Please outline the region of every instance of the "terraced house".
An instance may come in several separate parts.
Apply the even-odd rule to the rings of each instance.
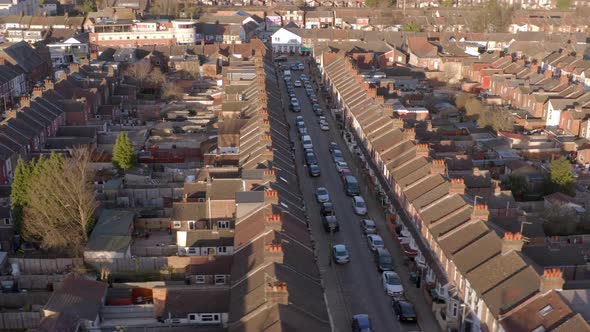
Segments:
[[[360,76],[353,60],[342,53],[324,53],[321,58],[323,79],[337,105],[341,109],[345,123],[366,158],[378,184],[387,195],[391,210],[397,209],[400,242],[405,243],[416,256],[415,261],[433,300],[433,309],[442,329],[452,328],[467,331],[523,331],[527,330],[509,328],[508,318],[521,310],[532,310],[532,304],[553,291],[563,289],[564,279],[560,270],[538,270],[520,253],[525,240],[521,234],[501,231],[488,222],[489,210],[482,198],[465,193],[465,181],[461,178],[449,178],[444,160],[434,158],[429,144],[420,144],[420,138],[427,134],[428,126],[406,126],[402,119],[396,118],[390,105],[384,103],[384,98]],[[562,312],[561,316],[551,322],[543,321],[527,331],[563,330],[568,324],[579,326],[578,331],[589,331],[589,325],[574,314]]]

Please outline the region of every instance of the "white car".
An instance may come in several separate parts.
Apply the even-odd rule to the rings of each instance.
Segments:
[[[301,87],[302,85],[301,81],[297,80],[294,82],[294,87]]]
[[[386,271],[382,273],[382,281],[384,289],[388,296],[396,297],[400,297],[403,295],[404,291],[401,281],[397,273],[390,271]]]
[[[315,192],[317,202],[321,203],[328,202],[330,199],[328,191],[325,187],[318,187],[316,190],[316,194]]]
[[[335,163],[337,170],[340,174],[345,169],[351,169],[347,166],[349,165],[345,162],[341,162],[339,161]]]
[[[321,122],[320,125],[320,129],[323,131],[328,131],[330,130],[329,126],[327,122]]]
[[[384,247],[384,243],[382,239],[379,235],[375,234],[370,234],[368,235],[367,236],[367,241],[371,250],[374,251],[378,249],[376,248],[382,248]]]
[[[327,122],[326,117],[324,116],[319,116],[318,119],[318,123]]]
[[[366,204],[364,200],[361,196],[354,196],[352,199],[352,204],[355,214],[363,216],[367,214],[367,208]]]

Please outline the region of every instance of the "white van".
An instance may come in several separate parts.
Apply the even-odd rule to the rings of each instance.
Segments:
[[[302,138],[302,144],[304,149],[312,149],[313,147],[312,141],[310,136],[308,135],[304,135]]]

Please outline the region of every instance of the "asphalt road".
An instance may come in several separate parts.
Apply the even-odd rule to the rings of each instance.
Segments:
[[[319,265],[326,291],[327,305],[336,331],[350,331],[351,317],[356,314],[365,313],[370,315],[375,331],[420,331],[418,324],[401,324],[397,321],[391,305],[391,298],[385,294],[382,284],[381,273],[378,272],[366,240],[360,229],[359,223],[362,218],[383,219],[382,212],[375,208],[378,205],[374,197],[369,197],[366,185],[361,183],[362,193],[369,206],[369,213],[367,217],[361,217],[354,214],[351,203],[351,197],[346,196],[340,176],[336,169],[329,151],[330,141],[338,142],[346,160],[359,181],[363,180],[358,169],[355,169],[352,157],[341,139],[339,130],[324,108],[325,115],[330,125],[330,131],[321,131],[317,117],[312,110],[310,101],[303,87],[294,89],[302,108],[301,114],[287,111],[287,119],[291,125],[291,136],[295,144],[295,153],[301,188],[305,199],[306,207],[316,245]],[[296,115],[302,115],[311,138],[321,171],[321,177],[313,178],[308,175],[303,156],[303,151],[295,125]],[[321,224],[319,205],[315,200],[315,189],[320,186],[327,187],[331,200],[336,208],[336,213],[340,226],[340,231],[332,235],[325,232]],[[339,265],[330,262],[331,244],[345,244],[348,248],[351,260],[349,264]],[[393,244],[388,235],[383,234],[386,245],[391,252]],[[303,71],[292,72],[294,82]],[[284,99],[288,100],[284,84],[282,84]],[[381,224],[379,229],[382,233],[385,227]],[[306,73],[310,77],[306,67]]]

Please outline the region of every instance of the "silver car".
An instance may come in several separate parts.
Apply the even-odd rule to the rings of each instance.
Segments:
[[[370,219],[362,219],[360,224],[362,230],[365,235],[370,234],[376,234],[377,232],[377,230],[376,225],[374,221]]]
[[[339,264],[345,264],[349,262],[350,261],[350,257],[347,249],[345,245],[343,244],[337,244],[333,246],[332,255],[335,262]]]
[[[364,200],[361,196],[354,196],[352,199],[352,204],[355,214],[363,216],[367,214],[367,208],[366,204]]]
[[[316,194],[315,192],[317,202],[322,203],[330,201],[330,199],[328,191],[325,187],[318,187],[316,190]]]
[[[379,235],[374,234],[370,234],[368,235],[367,236],[367,241],[371,250],[374,251],[378,249],[376,248],[382,248],[384,247],[384,243],[382,239]]]

